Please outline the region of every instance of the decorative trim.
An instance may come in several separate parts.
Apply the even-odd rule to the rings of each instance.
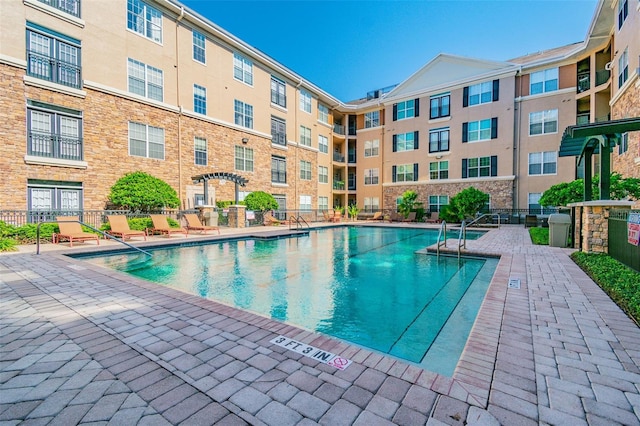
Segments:
[[[27,85],[50,90],[69,95],[85,99],[87,94],[85,90],[70,88],[70,87],[25,75],[23,79],[26,86]]]
[[[61,167],[81,169],[85,169],[88,167],[88,163],[85,161],[69,160],[53,158],[35,156],[31,155],[25,155],[24,160],[26,164],[41,165],[57,167]]]
[[[23,4],[25,5],[41,11],[45,13],[77,26],[81,28],[85,28],[85,22],[83,19],[75,17],[55,8],[45,4],[36,0],[23,0]]]

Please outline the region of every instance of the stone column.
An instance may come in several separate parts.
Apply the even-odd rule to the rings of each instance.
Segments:
[[[631,209],[633,201],[607,200],[596,200],[569,204],[569,207],[575,207],[576,216],[575,220],[574,247],[588,253],[595,252],[608,253],[608,223],[609,211],[612,209]]]
[[[228,215],[229,228],[244,228],[246,220],[246,206],[240,205],[233,205],[229,206]]]

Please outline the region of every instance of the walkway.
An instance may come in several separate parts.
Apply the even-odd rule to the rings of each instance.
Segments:
[[[533,246],[524,227],[505,226],[467,244],[470,251],[501,254],[499,265],[453,379],[336,340],[65,257],[50,244],[40,256],[29,253],[0,255],[0,425],[26,424],[201,425],[212,424],[325,425],[356,424],[458,425],[613,424],[640,425],[640,328],[630,321],[568,257],[569,249]],[[344,372],[269,342],[280,334],[350,359],[354,361]],[[510,279],[520,279],[520,289],[508,286]]]

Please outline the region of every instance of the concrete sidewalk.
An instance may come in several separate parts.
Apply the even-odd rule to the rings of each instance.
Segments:
[[[499,265],[453,378],[445,377],[392,358],[288,325],[172,290],[63,256],[49,244],[40,256],[29,253],[0,255],[0,424],[111,424],[115,425],[210,424],[361,424],[456,425],[613,424],[640,425],[640,330],[568,257],[570,250],[532,245],[524,227],[504,226],[466,244],[469,251],[501,255]],[[355,361],[344,372],[268,342],[280,334]],[[520,288],[508,288],[509,278],[520,278]]]

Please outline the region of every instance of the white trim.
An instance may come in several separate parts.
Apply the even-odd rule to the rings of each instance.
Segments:
[[[16,58],[6,55],[0,53],[0,64],[4,64],[10,66],[18,67],[24,69],[22,70],[26,70],[27,66],[27,64],[26,60]]]
[[[61,167],[81,169],[85,169],[88,167],[88,163],[85,161],[70,160],[54,158],[34,156],[32,155],[25,155],[24,160],[26,164],[41,165],[51,166],[56,167]]]
[[[63,11],[48,5],[36,0],[23,0],[23,4],[27,6],[32,7],[45,13],[77,26],[81,28],[85,28],[85,21],[82,19],[69,14]]]
[[[77,97],[85,98],[87,94],[85,90],[76,89],[66,86],[30,76],[24,74],[23,80],[26,85],[42,88]]]
[[[577,87],[573,86],[575,87],[571,87],[554,91],[549,92],[545,92],[538,94],[523,96],[518,97],[514,98],[514,102],[520,102],[534,99],[538,99],[552,96],[557,95],[572,94],[576,94]]]

